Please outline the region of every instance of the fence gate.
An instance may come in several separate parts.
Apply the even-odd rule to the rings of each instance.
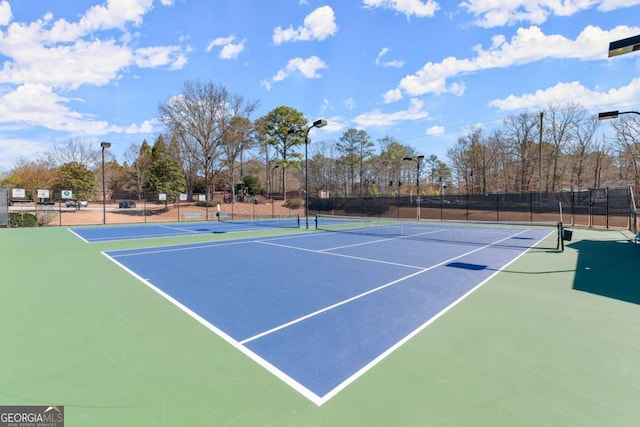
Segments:
[[[9,216],[8,195],[8,188],[0,188],[0,227],[9,227]]]

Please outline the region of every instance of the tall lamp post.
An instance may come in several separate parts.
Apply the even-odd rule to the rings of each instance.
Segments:
[[[444,195],[444,191],[446,188],[446,183],[444,179],[443,181],[443,177],[439,177],[438,181],[440,186],[440,220],[443,221],[443,207],[444,201],[443,197]]]
[[[273,192],[274,184],[274,171],[280,167],[280,165],[275,165],[271,170],[270,192],[272,209],[272,219],[275,215],[274,210],[274,201],[273,197],[274,191]]]
[[[100,146],[101,146],[102,161],[101,165],[102,169],[102,180],[103,210],[103,225],[106,224],[106,194],[105,171],[105,149],[111,147],[111,142],[101,142]]]
[[[403,160],[406,161],[415,161],[416,163],[417,173],[416,177],[417,193],[417,219],[419,220],[421,219],[420,212],[420,188],[419,184],[420,174],[420,166],[421,162],[424,158],[424,155],[420,155],[415,158],[411,157],[404,157]]]
[[[633,114],[640,115],[640,112],[636,111],[619,111],[615,110],[615,111],[602,112],[598,114],[598,120],[616,119],[619,115],[628,114]],[[637,193],[639,185],[638,180],[638,175],[636,172],[635,177],[635,187]],[[634,165],[636,164],[634,159]]]
[[[305,225],[307,230],[309,228],[308,211],[308,200],[309,196],[308,185],[308,140],[309,131],[313,128],[321,128],[327,125],[327,121],[323,119],[319,119],[314,121],[312,125],[307,128],[305,132]]]

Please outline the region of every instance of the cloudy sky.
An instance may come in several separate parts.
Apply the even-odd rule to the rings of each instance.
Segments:
[[[608,42],[640,34],[640,0],[325,0],[0,0],[0,172],[10,169],[16,159],[45,151],[54,143],[77,139],[93,142],[110,141],[119,160],[130,144],[153,140],[163,129],[157,118],[159,104],[181,92],[185,80],[209,80],[261,105],[254,119],[283,104],[301,110],[310,121],[324,117],[330,125],[312,132],[315,140],[336,141],[347,128],[365,129],[374,139],[389,135],[427,155],[434,154],[446,161],[446,150],[473,126],[496,127],[505,118],[526,109],[538,112],[550,103],[577,102],[594,113],[610,109],[640,109],[640,52],[607,59]]]

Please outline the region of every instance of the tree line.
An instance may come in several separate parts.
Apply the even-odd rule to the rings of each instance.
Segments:
[[[620,118],[612,122],[613,136],[606,139],[599,130],[603,123],[577,103],[551,104],[543,111],[526,111],[506,118],[500,127],[488,133],[478,126],[460,137],[447,153],[447,163],[433,154],[422,153],[388,135],[374,141],[366,130],[349,128],[335,141],[315,141],[309,122],[302,112],[287,106],[278,106],[260,118],[252,118],[260,103],[230,93],[223,87],[210,82],[186,81],[181,92],[158,106],[158,117],[167,130],[150,145],[146,140],[128,147],[123,163],[118,163],[114,156],[80,140],[54,145],[53,150],[38,158],[19,160],[2,184],[27,188],[75,189],[82,198],[101,189],[101,155],[105,154],[106,188],[110,191],[204,194],[208,200],[217,190],[233,196],[239,194],[274,196],[282,199],[305,192],[304,152],[308,150],[308,190],[312,196],[327,195],[353,197],[368,197],[410,194],[439,194],[446,188],[448,193],[464,193],[468,194],[579,191],[590,188],[633,186],[637,198],[640,175],[640,121],[636,116]]]

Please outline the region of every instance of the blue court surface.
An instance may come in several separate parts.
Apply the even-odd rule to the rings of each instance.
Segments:
[[[318,405],[323,404],[444,313],[531,247],[549,235],[549,229],[504,228],[479,231],[490,236],[487,244],[475,244],[325,232],[109,252],[104,254],[157,292]],[[436,228],[428,233],[447,232]]]
[[[234,222],[222,221],[191,222],[113,226],[76,227],[69,230],[83,240],[90,243],[97,242],[151,238],[172,237],[199,234],[206,234],[210,233],[217,234],[231,232],[255,231],[256,227],[297,228],[298,224],[298,218],[284,219],[265,219],[263,222],[246,220]]]

